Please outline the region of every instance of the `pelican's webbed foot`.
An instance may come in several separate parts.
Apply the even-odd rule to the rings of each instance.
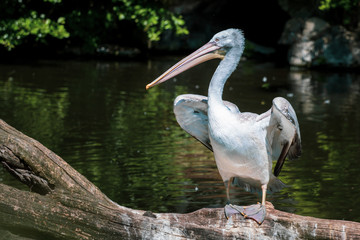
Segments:
[[[259,203],[254,205],[246,206],[240,206],[229,204],[226,205],[224,209],[226,218],[229,219],[232,215],[241,213],[239,214],[243,215],[245,219],[246,218],[251,219],[255,221],[260,225],[261,225],[265,218],[266,214],[266,207]]]

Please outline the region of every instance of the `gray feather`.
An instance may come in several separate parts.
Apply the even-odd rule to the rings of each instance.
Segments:
[[[273,100],[273,105],[271,110],[271,114],[268,128],[267,129],[267,135],[268,147],[271,152],[272,158],[278,160],[274,170],[274,175],[277,176],[279,175],[286,158],[293,159],[297,158],[301,153],[301,146],[300,131],[298,122],[297,117],[294,110],[289,102],[285,99],[281,97],[278,97]]]
[[[193,94],[184,94],[177,97],[174,102],[174,111],[176,119],[180,126],[187,132],[203,144],[212,151],[212,147],[210,141],[208,130],[208,117],[207,113],[208,107],[208,98],[205,96]],[[224,103],[232,113],[240,113],[237,106],[225,100]]]

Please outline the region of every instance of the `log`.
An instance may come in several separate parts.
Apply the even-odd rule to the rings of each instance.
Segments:
[[[331,220],[302,216],[276,210],[270,202],[266,202],[267,215],[263,224],[259,226],[253,221],[237,215],[227,220],[222,208],[204,208],[188,214],[170,213],[155,213],[123,207],[112,201],[94,185],[57,155],[35,140],[27,136],[0,120],[0,160],[4,167],[8,171],[18,179],[29,186],[30,191],[20,190],[11,186],[0,184],[0,225],[12,234],[16,228],[16,234],[31,232],[39,236],[50,236],[47,238],[68,239],[360,239],[360,223],[340,220]]]

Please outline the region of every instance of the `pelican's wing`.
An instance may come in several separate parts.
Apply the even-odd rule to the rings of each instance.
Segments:
[[[177,97],[174,102],[174,111],[176,119],[180,126],[187,132],[211,150],[212,148],[209,137],[208,130],[208,119],[207,112],[208,104],[207,97],[199,95],[189,94],[184,94]]]
[[[268,147],[271,147],[272,158],[278,160],[274,169],[274,175],[278,176],[284,163],[287,156],[291,159],[294,159],[300,156],[301,152],[301,146],[300,131],[298,121],[294,110],[291,105],[285,98],[278,97],[273,100],[273,105],[271,110],[271,114],[268,128],[267,129],[267,135]]]
[[[174,102],[174,111],[177,121],[182,128],[191,135],[198,140],[208,148],[212,151],[212,148],[209,137],[208,128],[208,117],[207,113],[208,105],[208,98],[204,96],[192,94],[184,94],[177,97]],[[223,102],[229,109],[231,111],[235,113],[239,111],[236,105],[226,101]]]

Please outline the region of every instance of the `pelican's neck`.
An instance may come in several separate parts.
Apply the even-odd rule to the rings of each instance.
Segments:
[[[208,95],[209,107],[213,104],[213,105],[217,103],[223,104],[222,97],[224,86],[227,80],[236,68],[237,66],[243,51],[244,50],[240,47],[234,47],[229,50],[224,58],[220,63],[217,68],[211,80],[208,91]]]

